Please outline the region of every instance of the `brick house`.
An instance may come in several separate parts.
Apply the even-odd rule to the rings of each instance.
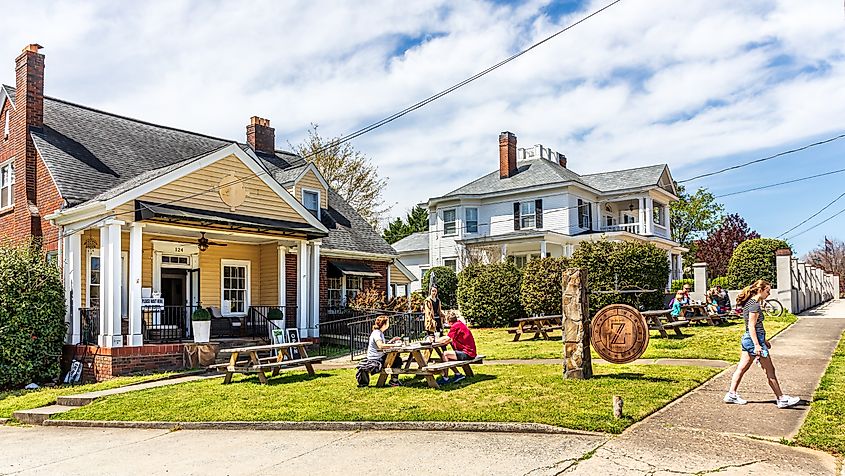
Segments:
[[[0,149],[0,240],[16,243],[38,237],[61,265],[67,300],[68,345],[87,344],[99,346],[97,353],[110,361],[102,363],[102,372],[111,375],[145,368],[174,366],[181,357],[180,341],[191,339],[190,315],[196,307],[214,307],[227,319],[219,326],[212,325],[221,335],[248,327],[267,334],[266,316],[271,308],[282,310],[286,327],[296,327],[303,338],[320,339],[320,323],[362,289],[373,287],[388,294],[414,278],[397,260],[397,253],[330,187],[315,166],[294,153],[275,149],[275,132],[268,119],[251,118],[244,143],[131,119],[44,95],[44,58],[38,45],[28,45],[16,59],[16,86],[0,86],[0,114],[5,126]]]

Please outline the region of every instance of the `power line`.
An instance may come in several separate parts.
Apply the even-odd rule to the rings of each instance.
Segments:
[[[794,230],[807,222],[818,215],[825,210],[842,198],[845,197],[845,193],[842,193],[836,198],[821,209],[809,217],[788,230],[777,236],[780,238]]]
[[[486,75],[573,28],[617,4],[623,0],[614,0],[603,7],[585,16],[541,40],[472,76],[461,81],[400,111],[345,136],[339,138],[302,158],[307,159],[325,151],[330,148],[347,142],[396,120]],[[202,194],[212,192],[226,186],[242,182],[258,176],[270,173],[266,171],[258,173],[224,184],[218,185],[182,198],[172,200],[162,204],[167,205],[182,201]],[[141,209],[136,209],[130,211],[120,212],[90,223],[86,227],[94,225],[107,219],[126,214],[133,214]],[[57,240],[77,232],[82,230],[74,230],[57,237]]]
[[[786,238],[786,240],[791,240],[818,227],[845,212],[845,207],[842,210],[813,226],[801,232]]]
[[[814,175],[800,178],[766,185],[747,189],[715,196],[714,198],[720,198],[742,194],[774,187],[793,183],[840,173],[845,172],[845,169],[840,169],[838,170],[832,171]]]
[[[750,165],[770,160],[786,155],[801,151],[817,146],[829,143],[840,139],[845,138],[845,133],[820,141],[797,148],[785,151],[772,155],[722,169],[712,172],[702,174],[677,182],[679,183],[683,183],[723,173],[732,170],[738,169]]]

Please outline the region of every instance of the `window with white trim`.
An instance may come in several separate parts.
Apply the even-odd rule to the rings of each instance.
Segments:
[[[86,289],[86,307],[91,308],[98,308],[100,304],[102,274],[101,273],[101,261],[99,253],[99,249],[91,249],[88,253]],[[128,259],[128,252],[121,252],[121,296],[122,316],[128,316],[128,268],[126,264]]]
[[[540,258],[540,254],[526,254],[524,255],[514,255],[513,258],[514,265],[518,268],[524,268],[528,262]]]
[[[250,265],[249,261],[221,260],[221,272],[222,276],[221,285],[221,289],[222,299],[221,306],[224,312],[230,315],[242,315],[246,313],[249,306],[250,290]]]
[[[343,303],[342,296],[342,277],[333,278],[329,277],[326,284],[327,288],[327,307],[331,309],[341,307]]]
[[[457,231],[456,224],[456,209],[452,209],[443,211],[444,231],[445,236],[455,235]]]
[[[302,201],[305,208],[311,212],[315,217],[320,218],[320,199],[319,192],[315,191],[307,190],[302,190]]]
[[[665,206],[662,204],[654,203],[653,210],[653,219],[654,223],[665,227]]]
[[[13,160],[6,163],[0,166],[0,209],[10,207],[14,205],[14,199],[15,169]]]
[[[465,233],[478,233],[478,208],[474,207],[470,207],[465,209]]]
[[[99,307],[100,301],[100,257],[92,254],[89,258],[88,269],[88,279],[86,297],[87,295],[87,307]]]
[[[4,125],[4,140],[8,140],[10,133],[10,112],[7,110],[5,114]]]
[[[358,276],[345,276],[346,284],[346,304],[354,300],[357,295],[363,288],[363,281],[362,277]]]
[[[453,272],[457,272],[457,259],[455,258],[448,258],[443,261],[445,267],[449,267]]]
[[[586,229],[591,228],[592,216],[591,208],[591,204],[579,198],[577,201],[578,219],[578,223],[580,228],[584,228]]]
[[[530,228],[534,228],[535,226],[536,213],[535,202],[534,200],[528,200],[520,203],[520,228],[523,229]]]

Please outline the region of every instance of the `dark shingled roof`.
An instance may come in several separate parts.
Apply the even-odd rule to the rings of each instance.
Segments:
[[[517,166],[517,173],[509,178],[500,178],[499,169],[438,198],[446,198],[464,195],[479,195],[528,189],[539,186],[558,184],[575,183],[590,187],[601,192],[613,192],[627,189],[659,185],[660,178],[667,166],[663,164],[587,175],[580,175],[569,169],[555,162],[539,158],[518,161]]]
[[[55,181],[61,195],[71,207],[92,200],[102,200],[110,198],[229,145],[236,143],[247,153],[254,155],[275,180],[284,186],[289,185],[308,164],[301,156],[285,151],[277,151],[273,154],[255,153],[247,144],[146,122],[101,111],[92,108],[45,96],[44,101],[44,126],[41,132],[31,131],[36,148]],[[324,248],[393,255],[397,254],[370,225],[335,192],[330,190],[328,197],[329,211],[322,216],[338,217],[329,228],[330,235],[323,239]],[[15,87],[1,85],[13,102],[15,97]]]

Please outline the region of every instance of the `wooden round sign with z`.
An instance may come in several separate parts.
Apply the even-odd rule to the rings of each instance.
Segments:
[[[603,360],[608,362],[622,364],[631,362],[642,356],[648,346],[649,340],[649,333],[648,326],[644,318],[634,307],[622,304],[611,304],[599,310],[592,320],[591,329],[593,347]]]

